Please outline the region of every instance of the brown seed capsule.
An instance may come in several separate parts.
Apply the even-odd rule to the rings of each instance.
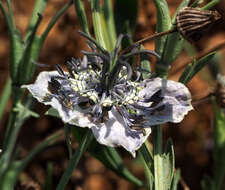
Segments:
[[[206,28],[207,28],[216,21],[220,19],[222,17],[221,16],[217,11],[205,10],[201,10],[194,8],[189,7],[185,7],[177,14],[176,19],[177,29],[186,40],[193,42],[199,40],[201,37]]]

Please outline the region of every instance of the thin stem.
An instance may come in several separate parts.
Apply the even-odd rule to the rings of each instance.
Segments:
[[[156,33],[150,36],[148,36],[134,43],[130,46],[129,46],[120,52],[120,54],[123,54],[127,52],[136,46],[138,46],[142,44],[150,41],[162,36],[167,35],[171,33],[173,33],[177,31],[176,27],[175,29],[174,27],[173,29],[158,33]]]
[[[62,17],[62,13],[63,15],[67,9],[73,4],[73,1],[71,0],[70,2],[65,5],[62,9],[58,11],[56,15],[52,18],[47,27],[41,36],[41,39],[42,43],[43,43],[47,36],[50,31],[55,24],[57,20],[58,20],[61,15]]]
[[[180,177],[180,183],[183,188],[183,190],[190,190],[190,189],[187,185],[183,178],[182,177],[181,175]]]
[[[173,75],[177,74],[180,70],[184,69],[188,64],[192,62],[192,60],[198,60],[207,55],[211,52],[217,51],[222,49],[225,48],[225,41],[209,49],[199,53],[199,54],[190,59],[182,64],[181,65],[181,66],[176,69],[176,70],[169,74]]]
[[[81,31],[78,31],[79,34],[88,40],[95,45],[98,50],[102,52],[101,53],[105,54],[109,54],[108,53],[101,45],[100,46],[96,40],[87,34]]]
[[[3,150],[8,150],[9,143],[11,136],[12,131],[15,126],[14,125],[17,119],[17,116],[18,112],[14,111],[14,107],[15,108],[17,104],[20,100],[23,94],[23,92],[24,90],[20,88],[13,86],[12,87],[13,103],[10,114],[8,124],[7,122],[7,126],[5,138],[3,146]]]
[[[16,111],[14,109],[16,106],[17,105],[13,106],[13,112],[16,116],[15,118],[15,122],[11,124],[13,125],[13,127],[12,132],[9,137],[9,141],[6,148],[8,149],[6,149],[6,153],[7,157],[6,155],[7,163],[10,159],[15,145],[15,141],[16,142],[19,130],[27,116],[26,112],[27,112],[26,108],[28,108],[30,105],[32,101],[32,100],[30,97],[26,103],[26,107],[25,106],[23,110],[19,110],[21,111],[19,113]]]
[[[116,168],[115,172],[119,175],[124,177],[122,178],[124,178],[139,187],[143,187],[144,185],[144,183],[140,180],[132,175],[126,167],[124,166],[123,161],[119,155],[114,148],[111,148],[107,147],[105,154],[105,155],[110,157],[108,157],[109,159],[107,160],[110,160],[112,165]]]
[[[9,14],[9,18],[11,23],[13,27],[14,29],[15,27],[13,15],[13,11],[12,10],[11,1],[9,0],[6,1],[7,5]]]
[[[107,28],[111,48],[112,50],[115,45],[116,41],[116,34],[114,18],[112,5],[112,1],[110,0],[104,0],[104,12],[106,23]]]
[[[36,0],[33,11],[32,12],[31,18],[30,19],[29,24],[27,28],[26,35],[25,33],[24,41],[27,41],[31,34],[32,32],[33,34],[33,30],[36,26],[39,19],[38,14],[42,14],[44,11],[46,7],[48,0]]]
[[[102,26],[101,17],[101,12],[100,14],[101,9],[99,0],[92,0],[91,3],[92,14],[94,30],[97,42],[105,49],[107,49],[106,44],[104,39],[104,35]]]
[[[211,8],[216,5],[216,4],[220,2],[220,0],[212,0],[212,1],[208,3],[208,4],[201,8],[201,10],[207,10]]]
[[[153,127],[152,138],[153,136],[153,149],[154,167],[154,173],[155,181],[154,186],[155,184],[155,190],[161,190],[165,189],[163,187],[163,160],[162,153],[163,155],[162,142],[162,127],[160,126],[157,126]]]
[[[13,34],[13,28],[12,23],[9,17],[9,16],[6,11],[2,2],[0,0],[0,8],[2,13],[5,18],[6,23],[10,34],[10,38],[12,38]]]
[[[138,152],[140,153],[141,162],[143,163],[143,166],[145,170],[145,172],[147,183],[147,189],[152,190],[152,188],[154,180],[153,174],[151,170],[153,165],[153,158],[151,154],[152,154],[148,148],[147,149],[146,144],[143,144],[141,148],[140,148]]]
[[[80,23],[84,32],[90,36],[88,25],[88,24],[87,20],[86,15],[83,4],[81,0],[73,0],[74,6],[75,4],[75,9]]]
[[[3,147],[3,153],[1,157],[0,158],[0,179],[9,166],[10,162],[12,158],[13,151],[15,146],[19,131],[24,121],[27,117],[27,110],[26,108],[30,106],[32,98],[29,98],[26,103],[26,107],[23,108],[25,109],[20,109],[19,113],[15,110],[17,103],[18,105],[19,100],[13,101],[16,104],[14,104],[11,112],[10,117],[7,128],[6,137]]]
[[[57,186],[56,190],[64,190],[66,185],[68,182],[71,176],[73,171],[76,167],[81,157],[86,150],[89,144],[92,140],[93,139],[93,135],[91,130],[88,130],[86,134],[84,136],[79,146],[74,154],[71,159],[66,169],[66,170],[60,180],[58,185]]]
[[[149,54],[155,56],[159,59],[160,59],[160,56],[155,52],[151,50],[142,49],[140,50],[131,52],[124,55],[121,55],[121,58],[126,59],[127,59],[135,55],[144,54]]]
[[[1,97],[0,104],[0,121],[2,117],[5,109],[6,105],[7,104],[11,94],[11,89],[12,91],[11,86],[11,79],[9,78],[8,77],[7,82],[4,88],[3,93]]]
[[[38,27],[40,24],[42,19],[42,15],[38,13],[38,18],[30,33],[29,38],[28,36],[26,47],[23,53],[22,61],[21,62],[19,66],[18,73],[19,84],[23,84],[27,82],[32,78],[33,72],[32,73],[33,63],[29,60],[31,60],[32,51],[32,47],[34,43],[35,39],[35,35],[37,31]]]
[[[64,134],[64,131],[62,130],[60,130],[56,132],[48,137],[33,149],[32,150],[25,158],[22,162],[22,167],[24,168],[35,156],[47,147],[51,145],[56,142],[59,138],[60,137]]]
[[[65,125],[64,128],[65,133],[66,137],[66,143],[69,155],[69,159],[73,158],[72,157],[72,146],[70,136],[71,132],[70,127],[69,125]]]
[[[153,167],[153,161],[154,163],[153,156],[153,155],[151,151],[148,147],[147,142],[146,141],[141,147],[138,152],[142,155],[144,160],[145,160],[145,164],[146,163],[149,170],[152,171]]]

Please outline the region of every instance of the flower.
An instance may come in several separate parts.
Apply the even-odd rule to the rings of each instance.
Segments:
[[[181,83],[176,82],[159,78],[151,78],[143,80],[140,75],[133,80],[134,73],[127,61],[130,56],[140,53],[148,53],[156,55],[153,51],[138,51],[136,50],[126,54],[120,55],[117,51],[120,41],[117,44],[113,55],[100,48],[97,43],[88,37],[88,40],[93,43],[89,45],[93,52],[82,52],[86,55],[81,59],[73,59],[66,64],[68,72],[63,71],[60,66],[56,65],[57,71],[45,72],[41,72],[34,84],[22,86],[28,89],[36,99],[46,105],[50,105],[57,111],[64,122],[81,127],[87,127],[91,129],[98,142],[105,145],[114,147],[121,146],[130,152],[135,156],[135,152],[143,143],[151,132],[151,126],[157,125],[167,122],[180,122],[188,112],[192,109],[191,102],[191,96],[187,88]],[[114,66],[110,68],[110,64],[114,61]],[[93,44],[96,46],[100,53],[94,48]],[[118,41],[123,40],[120,37]]]

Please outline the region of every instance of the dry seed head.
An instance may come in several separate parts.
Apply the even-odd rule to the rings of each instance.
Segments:
[[[199,40],[204,32],[206,28],[207,28],[216,21],[220,19],[222,17],[221,16],[217,11],[205,10],[201,10],[194,8],[189,7],[185,7],[177,14],[176,19],[177,29],[186,40],[193,42]]]

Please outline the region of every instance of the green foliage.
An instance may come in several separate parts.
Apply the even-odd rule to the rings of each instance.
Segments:
[[[0,189],[9,190],[13,189],[18,177],[28,164],[36,155],[56,141],[64,132],[66,135],[66,141],[69,153],[69,163],[57,187],[57,190],[65,189],[65,187],[84,152],[87,151],[119,176],[140,187],[145,187],[151,190],[176,190],[180,175],[180,170],[175,170],[175,161],[174,150],[172,140],[167,140],[165,148],[163,148],[162,137],[162,126],[157,126],[153,127],[153,154],[147,144],[147,143],[140,148],[139,152],[145,171],[147,181],[147,185],[137,178],[127,169],[117,151],[113,148],[101,145],[94,139],[90,129],[82,129],[67,125],[65,127],[65,131],[60,131],[54,134],[43,141],[35,148],[22,160],[18,160],[18,149],[16,146],[16,140],[21,127],[25,120],[32,116],[37,118],[38,115],[30,110],[32,103],[31,97],[24,98],[24,90],[19,87],[32,79],[38,59],[44,43],[50,31],[62,14],[74,3],[76,12],[82,28],[86,35],[90,37],[87,19],[82,0],[72,0],[59,10],[49,23],[43,33],[39,37],[35,34],[41,22],[42,16],[49,0],[36,0],[33,12],[24,37],[23,39],[15,24],[10,0],[6,0],[7,10],[7,12],[1,0],[0,3],[0,9],[3,15],[8,28],[10,40],[10,77],[5,88],[0,104],[0,118],[11,93],[13,94],[13,103],[10,117],[6,131],[4,144],[0,159]],[[103,48],[110,52],[114,49],[116,42],[116,36],[121,33],[129,33],[131,36],[134,32],[138,13],[138,0],[116,0],[113,8],[111,0],[104,0],[102,5],[99,0],[89,0],[91,6],[93,26],[96,40]],[[214,177],[205,176],[202,182],[202,186],[204,190],[222,190],[225,173],[225,119],[224,112],[214,103],[214,152],[215,168]],[[171,65],[179,55],[183,47],[184,40],[181,35],[176,32],[175,33],[160,37],[155,42],[156,51],[162,58],[157,60],[156,69],[156,74],[161,77],[166,78]],[[175,18],[178,11],[189,4],[189,0],[183,0],[177,10],[171,22],[169,10],[166,0],[153,0],[157,14],[156,32],[162,32],[175,28]],[[186,84],[204,67],[208,64],[215,54],[215,51],[198,60],[195,60],[187,66],[181,76],[179,81]],[[141,69],[147,72],[142,73],[143,78],[149,78],[151,70],[150,63],[147,57],[140,56]],[[43,189],[52,189],[52,173],[53,167],[50,163],[48,166],[48,176]],[[79,143],[79,145],[74,154],[71,146],[70,137],[71,132]],[[208,9],[215,5],[220,0],[213,0],[206,5],[201,9]],[[46,113],[49,115],[58,116],[57,110],[51,109]],[[191,6],[196,7],[202,1],[196,0]],[[125,46],[133,41],[131,39],[126,42]],[[20,103],[25,99],[24,104]]]
[[[168,67],[174,62],[179,55],[183,47],[184,41],[183,37],[177,32],[173,32],[175,33],[169,34],[170,35],[166,36],[166,40],[161,60],[162,64]],[[187,6],[189,4],[190,0],[183,0],[177,9],[175,14],[173,17],[172,21],[172,25],[171,25],[170,29],[174,29],[174,28],[176,24],[176,16],[179,11],[183,8]]]
[[[186,67],[184,71],[180,77],[179,82],[181,82],[185,84],[187,84],[200,70],[206,66],[213,57],[215,54],[215,52],[212,52],[198,60],[197,61],[195,60]]]
[[[42,18],[41,14],[44,10],[48,1],[37,0],[33,11],[32,16],[27,28],[26,33],[23,39],[19,32],[14,23],[14,19],[11,6],[11,1],[7,0],[8,14],[2,2],[0,2],[0,8],[3,15],[5,19],[9,32],[10,42],[10,73],[11,80],[9,79],[1,100],[1,111],[4,110],[4,107],[8,101],[9,95],[12,91],[13,99],[13,104],[8,124],[6,131],[4,143],[3,148],[0,159],[0,179],[1,189],[7,190],[13,188],[17,180],[19,175],[31,159],[35,156],[37,152],[40,152],[41,148],[47,146],[46,142],[41,143],[39,148],[38,146],[34,153],[33,151],[22,161],[17,161],[16,152],[14,152],[15,147],[17,138],[19,132],[21,127],[25,120],[31,116],[37,117],[37,114],[29,110],[31,103],[31,98],[29,95],[25,101],[25,107],[21,102],[22,97],[23,99],[24,89],[19,88],[21,87],[19,86],[30,81],[34,73],[35,68],[35,64],[38,58],[44,42],[49,32],[54,25],[56,21],[69,7],[72,3],[70,2],[57,13],[52,19],[44,32],[41,36],[35,36],[36,32]]]
[[[156,28],[156,32],[161,32],[169,30],[171,26],[171,22],[169,10],[168,5],[166,1],[167,0],[153,0],[156,9],[157,17]],[[156,38],[155,47],[156,45],[155,49],[158,54],[161,55],[163,54],[164,48],[166,41],[167,36],[164,36],[157,39]]]
[[[164,153],[163,154],[163,168],[164,172],[163,173],[163,177],[164,189],[170,189],[170,187],[172,183],[173,178],[175,169],[175,161],[174,150],[173,146],[172,141],[171,139],[168,139],[166,144]]]
[[[93,139],[91,144],[89,145],[87,150],[90,154],[101,162],[108,168],[114,172],[118,175],[140,187],[144,185],[143,184],[140,180],[133,176],[133,174],[129,172],[129,171],[123,163],[122,159],[120,157],[117,152],[114,148],[103,146],[105,145],[101,145],[94,139]],[[83,137],[88,129],[84,129],[77,127],[67,125],[65,126],[70,128],[73,135],[78,142],[81,143]],[[55,109],[51,108],[45,114],[49,115],[56,117],[60,117],[58,113]]]
[[[215,180],[215,189],[217,190],[221,190],[224,186],[225,168],[225,118],[224,109],[221,108],[217,106],[215,102],[214,103],[214,152],[215,168],[214,172]]]
[[[171,184],[171,188],[169,189],[174,190],[178,189],[177,188],[177,187],[180,177],[181,173],[180,175],[180,169],[177,169],[174,173],[173,179]]]

